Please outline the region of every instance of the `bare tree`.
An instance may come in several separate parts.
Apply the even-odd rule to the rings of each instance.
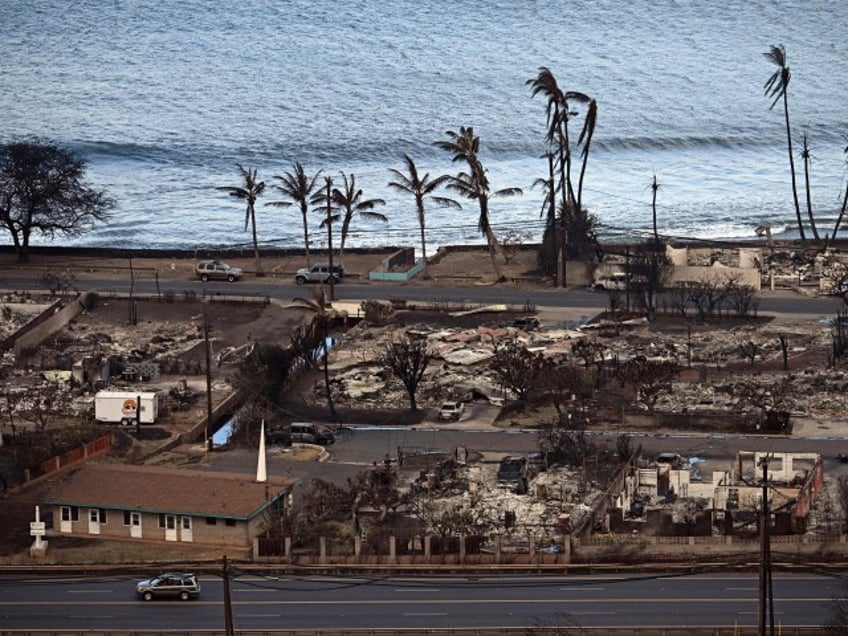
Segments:
[[[390,371],[405,387],[410,403],[410,410],[415,412],[418,408],[416,398],[416,393],[427,369],[434,356],[426,341],[421,338],[415,338],[405,335],[402,339],[389,343],[383,353],[382,362]]]
[[[662,393],[670,390],[672,381],[676,378],[679,372],[679,365],[677,360],[653,360],[641,355],[635,357],[620,365],[616,370],[616,374],[622,385],[629,384],[635,387],[637,392],[637,401],[645,405],[650,412],[654,412],[657,400]]]
[[[720,307],[726,296],[726,288],[715,277],[704,277],[701,280],[687,284],[688,297],[696,311],[698,320],[703,321],[712,316],[718,307]]]
[[[587,433],[584,422],[578,418],[574,418],[569,415],[556,420],[544,422],[539,428],[537,438],[540,450],[545,458],[548,465],[564,464],[574,466],[581,466],[584,460],[595,452],[595,444],[592,437]]]
[[[28,262],[31,236],[37,234],[51,239],[58,235],[72,237],[83,235],[94,223],[107,221],[115,202],[102,191],[96,190],[85,182],[86,162],[80,157],[49,142],[15,142],[0,145],[0,225],[10,233],[20,263]]]
[[[758,302],[756,296],[756,291],[753,286],[745,284],[741,284],[738,277],[735,276],[728,279],[724,285],[724,297],[727,303],[734,312],[738,318],[747,318],[756,314],[758,307]]]
[[[541,386],[545,396],[554,405],[559,417],[567,416],[567,405],[572,404],[577,399],[585,400],[592,397],[594,381],[593,374],[576,366],[549,360],[540,378]]]
[[[491,363],[491,367],[501,384],[515,393],[519,401],[525,402],[533,392],[541,391],[541,381],[548,367],[541,353],[531,353],[522,345],[514,340],[503,344],[496,345]]]
[[[788,432],[791,408],[794,402],[794,391],[792,381],[785,377],[776,383],[769,383],[758,380],[751,379],[740,382],[733,386],[733,394],[736,399],[737,408],[741,411],[748,411],[752,407],[758,411],[760,419],[759,427],[770,432]]]

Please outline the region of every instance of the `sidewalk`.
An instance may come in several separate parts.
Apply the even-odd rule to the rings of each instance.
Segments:
[[[848,417],[820,416],[811,415],[803,418],[793,418],[793,425],[792,438],[802,438],[813,439],[817,438],[836,439],[848,439]]]

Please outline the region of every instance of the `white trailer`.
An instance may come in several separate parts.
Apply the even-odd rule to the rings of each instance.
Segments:
[[[104,390],[95,394],[95,418],[98,422],[115,423],[126,425],[134,425],[138,416],[142,424],[151,424],[155,422],[158,416],[158,393],[154,392],[128,391],[112,391]]]

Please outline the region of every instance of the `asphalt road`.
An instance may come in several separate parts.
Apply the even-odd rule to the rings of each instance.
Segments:
[[[758,581],[756,573],[711,575],[623,577],[593,576],[558,576],[454,578],[263,578],[250,575],[240,576],[230,583],[235,629],[240,630],[285,630],[418,628],[423,629],[561,626],[608,627],[756,627],[758,614]],[[222,579],[214,576],[201,576],[201,595],[193,601],[141,601],[135,597],[134,582],[147,575],[129,576],[116,578],[52,579],[0,579],[0,625],[6,630],[196,630],[223,629],[224,612]],[[844,594],[841,581],[833,576],[774,574],[775,621],[784,629],[821,625],[828,616],[830,599]]]
[[[517,306],[560,307],[583,307],[601,310],[608,306],[608,294],[583,288],[555,289],[537,289],[508,285],[437,286],[375,282],[371,283],[344,282],[335,286],[335,299],[341,301],[356,301],[376,299],[395,299],[420,302],[446,302],[484,304],[500,303]],[[134,292],[146,294],[172,292],[194,291],[199,295],[225,295],[266,296],[284,300],[311,295],[310,286],[270,280],[266,282],[242,281],[235,283],[212,281],[205,283],[195,280],[147,280],[135,280],[133,286]],[[758,294],[759,312],[802,314],[833,317],[842,305],[841,299],[829,297],[806,298],[788,291],[771,292],[766,290]],[[82,279],[75,282],[76,287],[82,290],[98,290],[104,293],[128,293],[131,286],[129,280],[99,279]],[[0,287],[11,289],[34,289],[44,287],[37,279],[15,278],[4,279],[0,276]]]

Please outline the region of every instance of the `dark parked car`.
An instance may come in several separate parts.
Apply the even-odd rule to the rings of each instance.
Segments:
[[[155,578],[143,580],[137,583],[136,592],[140,598],[146,601],[150,601],[156,598],[165,598],[178,599],[186,601],[198,595],[201,590],[196,575],[192,573],[169,572],[161,574]]]
[[[295,442],[311,444],[316,444],[324,446],[335,443],[335,436],[332,430],[310,423],[292,423],[289,427],[289,433],[291,442]]]

